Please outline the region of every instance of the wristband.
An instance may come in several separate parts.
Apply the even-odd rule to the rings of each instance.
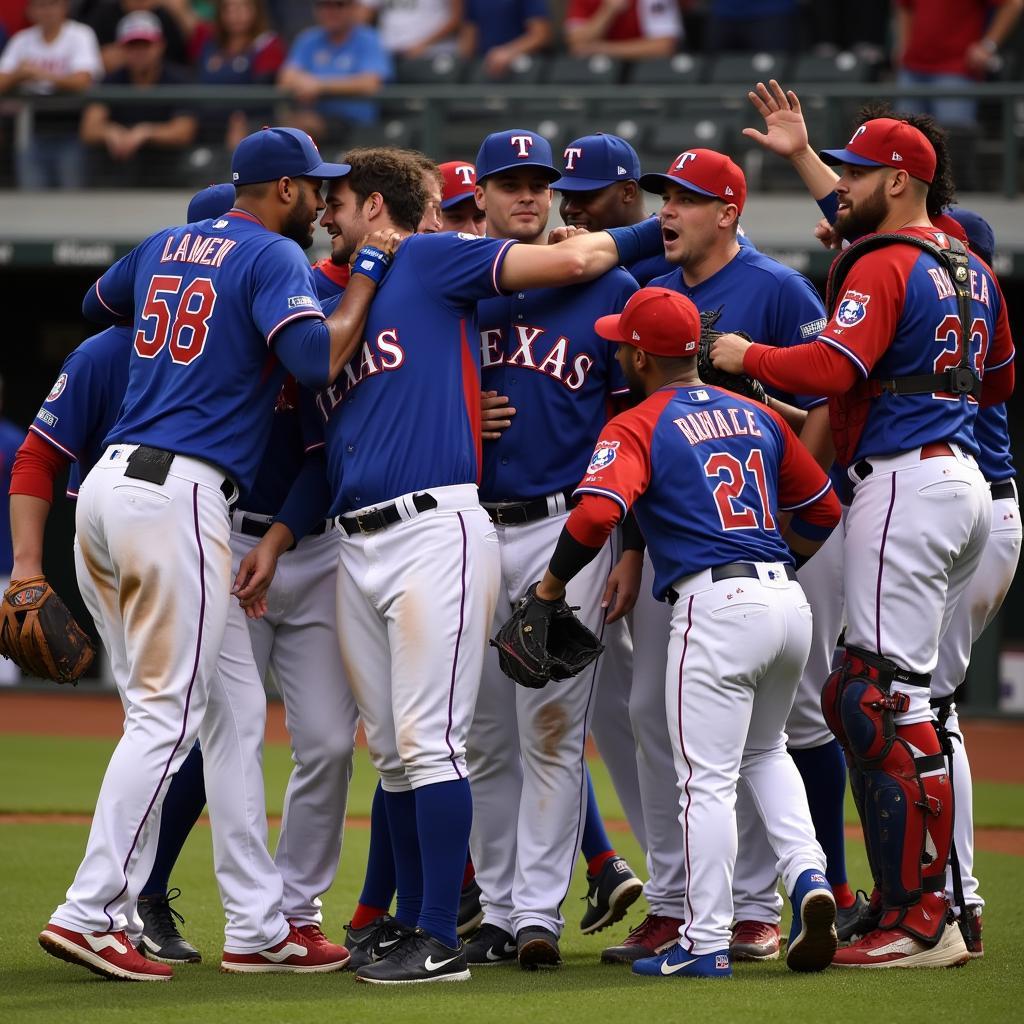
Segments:
[[[607,229],[607,233],[612,239],[618,251],[620,264],[628,267],[642,259],[664,254],[664,245],[660,220],[656,217],[649,217],[639,224]]]
[[[351,274],[362,274],[373,280],[376,285],[380,285],[391,263],[391,257],[383,251],[373,246],[365,245],[357,251],[351,270]]]
[[[838,196],[834,191],[817,200],[817,204],[821,212],[830,225],[834,225],[838,215]]]

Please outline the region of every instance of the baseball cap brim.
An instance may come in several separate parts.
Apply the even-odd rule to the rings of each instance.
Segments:
[[[610,314],[598,318],[594,324],[594,331],[601,337],[607,340],[619,343],[627,343],[628,339],[623,336],[621,326],[621,314]]]
[[[840,149],[838,150],[824,150],[819,152],[819,156],[825,163],[833,166],[847,164],[858,166],[877,167],[885,166],[884,164],[852,152],[848,149]]]
[[[562,176],[551,184],[552,189],[558,191],[592,191],[601,189],[620,181],[637,180],[627,177],[612,179],[599,179],[568,176]]]
[[[475,195],[475,190],[471,189],[446,198],[441,201],[441,210],[448,210],[459,203],[470,199],[474,199]]]
[[[666,184],[675,184],[701,195],[713,198],[721,198],[714,193],[706,190],[681,177],[657,173],[651,173],[640,176],[639,183],[642,190],[656,194],[661,194]]]
[[[351,170],[351,165],[343,163],[334,163],[323,161],[304,172],[303,176],[327,180],[338,179],[347,176]]]
[[[552,166],[536,162],[524,161],[521,160],[489,170],[481,177],[478,168],[477,184],[481,184],[486,178],[508,171],[523,167],[527,167],[534,170],[544,171],[550,178],[552,182],[558,179],[562,176],[561,172]]]

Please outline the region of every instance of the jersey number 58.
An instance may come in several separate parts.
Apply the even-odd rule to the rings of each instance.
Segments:
[[[218,295],[210,278],[195,278],[182,290],[182,277],[157,275],[151,279],[147,296],[139,317],[140,326],[134,337],[134,349],[141,358],[154,358],[167,345],[172,361],[186,366],[203,353],[207,337],[209,321]],[[176,300],[173,319],[170,301]]]

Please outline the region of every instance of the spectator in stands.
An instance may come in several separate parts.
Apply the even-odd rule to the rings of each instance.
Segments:
[[[68,0],[29,0],[27,11],[33,25],[14,34],[0,56],[0,95],[15,90],[38,95],[83,92],[103,73],[98,44],[92,29],[68,18]],[[15,160],[16,181],[20,188],[81,187],[82,154],[77,132],[78,112],[72,111],[37,111],[34,116],[32,136],[16,149]]]
[[[489,76],[497,78],[503,77],[518,57],[543,50],[551,44],[552,29],[547,0],[465,0],[465,16],[459,39],[459,52],[466,57],[482,56]]]
[[[569,50],[573,55],[582,57],[598,54],[625,60],[639,60],[665,58],[674,53],[682,37],[682,20],[677,0],[569,0],[565,24],[565,33]]]
[[[269,21],[263,0],[216,0],[213,21],[198,25],[189,46],[198,82],[219,85],[273,84],[286,56],[280,36],[269,29]],[[229,152],[255,127],[252,122],[263,124],[272,120],[271,111],[258,109],[232,110],[218,108],[200,110],[200,137],[207,142],[222,143]]]
[[[95,31],[99,41],[105,70],[108,74],[123,67],[126,62],[126,55],[117,40],[118,26],[126,15],[138,11],[148,11],[160,20],[167,60],[173,64],[186,65],[188,60],[186,41],[192,33],[195,23],[188,0],[107,0],[89,16],[88,22]]]
[[[154,100],[145,104],[90,104],[83,113],[80,133],[83,142],[92,148],[94,184],[126,186],[149,185],[170,185],[180,183],[181,155],[195,141],[198,119],[182,103]],[[161,22],[154,12],[141,10],[128,15],[119,23],[115,38],[124,55],[124,66],[104,78],[104,85],[131,85],[147,89],[162,85],[180,85],[189,82],[187,71],[165,61],[165,45]]]
[[[392,62],[375,29],[360,23],[354,0],[315,0],[314,7],[318,26],[306,30],[295,40],[279,79],[280,85],[291,93],[301,105],[291,113],[291,124],[304,130],[320,141],[346,142],[352,125],[372,123],[377,117],[376,106],[369,101],[348,98],[374,95],[392,74]]]
[[[367,19],[376,14],[376,24],[382,44],[393,56],[411,59],[430,57],[444,53],[455,53],[457,41],[456,34],[463,20],[463,0],[361,0],[361,5]]]
[[[1020,17],[1024,0],[898,0],[894,53],[899,67],[898,84],[926,84],[964,88],[986,75],[992,66],[999,48]],[[900,102],[900,109],[929,113],[944,127],[970,126],[976,121],[976,105],[973,99],[936,96],[909,98]]]
[[[710,0],[705,25],[705,49],[711,52],[796,52],[800,40],[800,26],[798,16],[799,0]]]

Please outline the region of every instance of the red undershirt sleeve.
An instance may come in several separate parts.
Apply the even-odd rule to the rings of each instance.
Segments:
[[[67,468],[70,461],[54,447],[35,434],[30,432],[18,450],[11,472],[10,495],[21,494],[36,497],[51,503],[53,499],[53,485],[57,475]]]

